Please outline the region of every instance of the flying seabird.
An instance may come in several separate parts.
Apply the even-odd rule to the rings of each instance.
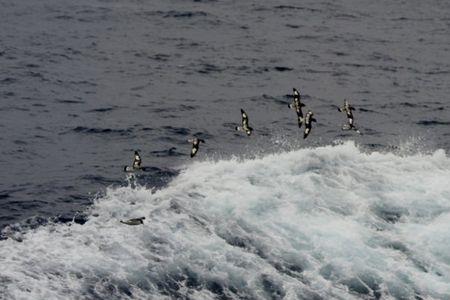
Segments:
[[[242,126],[237,126],[234,128],[238,131],[241,131],[246,132],[247,135],[250,136],[253,130],[254,129],[249,126],[249,120],[248,116],[244,110],[242,109],[241,108],[242,122]]]
[[[301,99],[300,94],[297,89],[293,88],[293,92],[294,98],[292,103],[288,105],[289,107],[290,108],[295,110],[297,114],[298,122],[298,126],[301,127],[303,122],[303,116],[302,107],[306,106],[304,105],[306,104],[301,103]]]
[[[347,100],[344,100],[344,106],[342,107],[338,107],[338,109],[340,112],[344,112],[346,114],[348,121],[348,123],[343,126],[342,129],[343,130],[353,130],[357,132],[357,133],[361,133],[360,132],[354,125],[354,119],[352,111],[356,109],[355,108],[349,104]]]
[[[314,117],[313,119],[313,115],[312,111],[308,111],[304,119],[305,127],[304,134],[303,138],[305,139],[309,134],[311,130],[312,126],[312,122],[317,122],[317,121]]]
[[[134,154],[134,160],[132,166],[133,167],[127,166],[125,166],[124,169],[125,172],[131,172],[139,170],[143,170],[142,169],[141,165],[142,161],[141,157],[138,152],[139,151],[135,151]]]
[[[195,156],[199,149],[199,145],[200,143],[204,143],[206,142],[202,139],[196,138],[192,138],[194,139],[189,139],[188,142],[192,143],[192,147],[190,157],[191,155],[191,158]]]

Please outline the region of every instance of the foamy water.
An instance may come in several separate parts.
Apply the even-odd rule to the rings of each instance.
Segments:
[[[448,299],[450,295],[450,184],[450,160],[442,149],[430,154],[398,155],[391,153],[364,153],[351,142],[338,145],[298,150],[254,158],[197,162],[189,165],[167,187],[154,191],[141,187],[112,188],[89,210],[89,220],[84,224],[58,224],[43,226],[0,242],[0,297],[4,299],[163,299],[178,298],[203,299],[405,299]],[[143,226],[128,226],[120,224],[118,220],[146,216]]]

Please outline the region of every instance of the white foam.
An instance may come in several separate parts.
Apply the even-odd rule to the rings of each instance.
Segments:
[[[234,159],[211,162],[196,162],[190,165],[165,188],[155,192],[141,187],[108,189],[105,196],[97,200],[86,225],[48,225],[23,234],[23,243],[10,239],[0,242],[0,294],[7,299],[69,299],[98,297],[108,299],[189,297],[193,299],[212,299],[221,294],[227,297],[310,299],[315,295],[319,298],[358,299],[361,295],[386,299],[422,297],[432,299],[450,298],[450,225],[450,160],[442,149],[431,154],[401,156],[390,153],[362,153],[352,142],[339,145],[292,151],[249,160]],[[118,220],[146,216],[144,226],[128,226],[120,224]]]

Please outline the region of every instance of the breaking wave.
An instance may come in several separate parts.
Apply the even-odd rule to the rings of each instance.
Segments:
[[[448,299],[450,295],[450,184],[450,159],[442,149],[430,154],[402,155],[378,152],[366,153],[348,141],[344,144],[291,151],[252,159],[238,159],[196,162],[188,166],[165,187],[155,190],[133,185],[125,187],[108,188],[106,194],[95,201],[86,223],[50,224],[25,232],[13,232],[8,239],[0,242],[0,297],[7,299],[173,299],[421,299]],[[146,216],[143,226],[128,226],[120,224],[118,220]]]

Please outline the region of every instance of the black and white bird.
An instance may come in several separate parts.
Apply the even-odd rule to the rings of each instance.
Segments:
[[[312,122],[317,122],[317,120],[312,116],[314,115],[312,111],[308,111],[304,119],[305,128],[304,130],[304,134],[303,138],[305,139],[310,133],[312,126]]]
[[[249,126],[249,120],[248,116],[244,110],[242,109],[241,108],[242,122],[242,126],[237,126],[234,128],[238,131],[242,131],[244,132],[249,136],[250,136],[253,130],[253,128]]]
[[[128,225],[142,225],[143,223],[143,219],[144,221],[145,217],[141,217],[139,218],[135,218],[124,221],[120,220],[120,223]]]
[[[139,155],[138,151],[135,151],[134,154],[134,159],[133,163],[131,167],[129,166],[125,166],[124,169],[125,172],[132,172],[140,170],[142,170],[141,163],[142,165],[142,160],[140,155]]]
[[[358,133],[360,133],[360,131],[355,127],[354,122],[353,110],[355,110],[355,108],[349,104],[347,100],[344,100],[344,106],[342,107],[338,107],[338,110],[345,113],[347,117],[348,123],[343,126],[342,129],[343,130],[353,130],[357,132]]]
[[[296,111],[298,120],[298,124],[299,128],[302,126],[303,122],[303,116],[302,107],[304,107],[306,105],[301,102],[301,97],[299,92],[297,89],[293,88],[293,94],[294,98],[292,103],[288,105],[290,109],[294,109]]]
[[[191,138],[193,139],[189,139],[188,142],[192,143],[192,147],[190,156],[191,158],[195,156],[199,149],[199,145],[200,143],[204,143],[206,142],[202,139],[196,138]]]

